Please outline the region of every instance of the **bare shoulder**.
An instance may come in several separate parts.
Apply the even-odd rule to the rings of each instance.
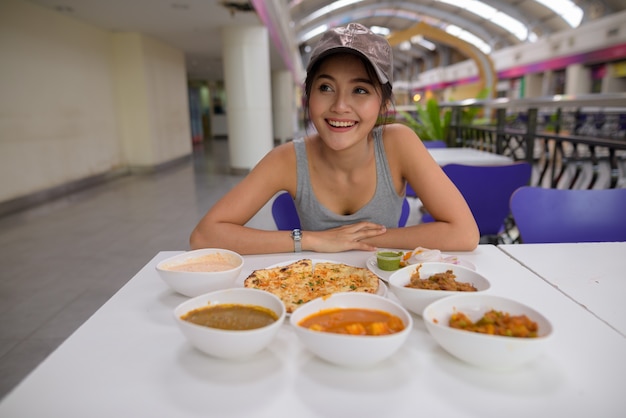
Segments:
[[[383,129],[383,140],[386,152],[394,154],[399,153],[403,154],[407,152],[412,152],[418,150],[424,146],[415,132],[407,126],[399,123],[395,123],[393,124],[385,125]]]
[[[290,141],[277,146],[272,149],[267,155],[277,158],[284,158],[295,157],[294,145],[292,141]]]
[[[397,137],[401,138],[405,138],[415,140],[419,139],[415,132],[411,128],[404,124],[400,123],[391,123],[383,127],[383,132],[384,136],[388,135],[395,138]]]
[[[254,167],[246,177],[244,182],[255,190],[266,189],[271,191],[278,190],[295,190],[296,158],[293,143],[289,142],[272,148]]]
[[[259,161],[254,170],[265,170],[274,171],[293,168],[295,170],[295,154],[293,142],[289,142],[277,146],[273,148]]]
[[[386,125],[383,130],[383,140],[385,151],[392,173],[396,179],[409,179],[417,175],[417,171],[427,171],[431,173],[436,169],[437,165],[417,134],[409,127],[399,123]]]

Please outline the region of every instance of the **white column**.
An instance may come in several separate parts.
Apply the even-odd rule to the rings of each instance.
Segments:
[[[606,72],[604,77],[602,80],[601,93],[609,93],[622,92],[626,91],[626,78],[618,74],[618,63],[614,64],[606,64]]]
[[[551,95],[553,94],[554,84],[554,79],[555,79],[553,70],[546,70],[543,74],[540,97],[541,96],[546,96]]]
[[[287,140],[293,138],[295,125],[294,120],[296,118],[295,109],[295,102],[293,78],[290,71],[276,71],[272,73],[272,94],[273,126],[274,138],[283,143]]]
[[[584,94],[590,93],[591,89],[591,79],[590,70],[582,64],[571,64],[566,69],[565,94],[569,95]]]
[[[271,84],[269,54],[269,42],[267,29],[262,26],[233,26],[223,28],[223,51],[227,112],[228,138],[230,157],[230,166],[233,171],[248,171],[269,151],[273,148]]]
[[[525,81],[525,97],[536,97],[541,96],[542,90],[543,75],[540,73],[535,73],[531,74],[527,74],[524,76],[526,80]]]

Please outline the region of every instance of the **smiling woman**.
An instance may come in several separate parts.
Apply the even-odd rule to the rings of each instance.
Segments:
[[[350,250],[374,251],[378,247],[412,249],[419,246],[449,250],[471,250],[478,244],[478,231],[471,212],[462,196],[431,156],[415,133],[404,125],[389,123],[384,119],[392,105],[392,51],[389,42],[360,24],[351,23],[345,27],[336,28],[326,32],[312,53],[305,82],[305,114],[315,129],[314,133],[274,148],[256,166],[249,175],[211,208],[192,233],[190,241],[193,248],[210,247],[228,248],[243,254],[300,251],[336,252]],[[293,196],[302,229],[297,235],[286,231],[263,231],[244,226],[256,212],[282,190]],[[417,193],[436,221],[429,224],[398,228],[407,182]],[[296,236],[300,239],[296,242],[291,239]]]

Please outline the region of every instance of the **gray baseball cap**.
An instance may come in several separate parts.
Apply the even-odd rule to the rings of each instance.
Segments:
[[[357,23],[351,23],[344,27],[336,27],[325,32],[313,51],[306,71],[310,71],[313,65],[322,58],[338,52],[346,52],[355,53],[367,59],[372,65],[376,73],[381,84],[392,83],[393,64],[392,49],[388,41],[383,37],[374,33],[366,27]]]

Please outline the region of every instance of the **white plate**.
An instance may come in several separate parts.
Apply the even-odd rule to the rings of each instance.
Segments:
[[[386,285],[383,281],[379,279],[379,286],[376,294],[380,296],[386,297],[388,293],[388,289]],[[302,259],[301,258],[291,260],[275,264],[265,267],[267,269],[285,266],[293,263]],[[311,259],[314,267],[317,263],[330,262],[328,263],[347,264],[333,260],[321,259]],[[250,275],[248,274],[242,279],[244,280]],[[243,281],[240,285],[243,286]],[[375,271],[374,273],[378,275]]]
[[[377,260],[376,256],[372,256],[367,259],[366,264],[367,268],[375,274],[384,281],[388,281],[389,277],[397,270],[390,271],[386,271],[381,269],[377,266]],[[474,264],[468,261],[459,258],[455,256],[445,255],[447,254],[442,254],[443,259],[439,262],[447,262],[451,264],[457,264],[471,269],[476,271],[476,268]]]

